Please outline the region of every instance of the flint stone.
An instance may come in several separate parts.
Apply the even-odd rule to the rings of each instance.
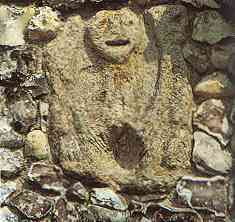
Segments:
[[[57,222],[69,222],[86,221],[84,220],[79,220],[81,219],[79,216],[77,209],[69,202],[64,198],[62,197],[57,200],[56,201],[55,205],[54,218]],[[96,222],[94,221],[88,221],[91,222]]]
[[[16,46],[23,45],[25,44],[24,37],[24,32],[25,28],[33,13],[33,9],[29,8],[18,8],[14,6],[9,6],[1,4],[0,5],[0,45],[7,46]]]
[[[231,154],[227,151],[226,150],[222,150],[220,145],[219,142],[210,136],[203,132],[197,131],[194,134],[194,142],[193,157],[193,161],[195,164],[197,169],[202,171],[211,175],[220,174],[227,174],[230,170],[231,172],[232,164],[232,158]]]
[[[50,146],[48,140],[47,134],[44,133],[40,130],[33,130],[33,131],[28,133],[26,138],[24,150],[24,156],[38,160],[43,160],[50,159],[51,155],[50,154]]]
[[[8,183],[1,183],[0,186],[0,206],[4,203],[11,194],[16,191],[16,183],[10,182],[6,182]]]
[[[0,147],[13,148],[19,148],[23,146],[24,144],[24,140],[22,136],[16,132],[15,132],[11,126],[11,122],[13,121],[9,118],[5,116],[0,115]]]
[[[54,92],[49,97],[51,118],[49,132],[52,146],[53,155],[60,163],[64,170],[75,174],[83,180],[94,181],[114,186],[118,189],[124,189],[124,187],[137,186],[143,190],[151,190],[159,185],[163,189],[169,186],[184,170],[190,166],[192,128],[191,124],[192,114],[192,92],[187,77],[189,71],[182,54],[181,45],[186,39],[185,33],[188,24],[186,7],[173,5],[152,8],[145,19],[140,15],[136,15],[127,8],[98,12],[95,17],[101,16],[105,20],[99,19],[100,25],[94,25],[94,17],[88,20],[89,30],[105,30],[107,23],[103,21],[116,19],[114,23],[107,26],[108,32],[119,31],[114,39],[109,39],[100,37],[97,45],[88,31],[88,37],[85,43],[86,24],[80,16],[74,16],[67,19],[56,39],[52,40],[46,47],[49,80],[53,85]],[[108,41],[109,48],[120,48],[118,59],[122,53],[126,60],[122,63],[113,62],[117,57],[107,59],[107,50],[100,45],[100,41]],[[164,62],[158,72],[158,51],[155,42],[163,44],[164,50]],[[126,36],[136,34],[128,32],[124,35],[120,31],[122,27],[126,30],[138,25],[139,41],[132,40],[138,37]],[[123,48],[134,45],[133,52],[128,52]],[[158,78],[161,90],[157,93]],[[144,20],[149,22],[149,25],[144,25]],[[155,39],[155,30],[159,39]],[[176,176],[172,177],[172,169]],[[154,18],[155,24],[150,24]],[[167,25],[169,32],[165,33]],[[125,20],[131,23],[126,24]],[[135,18],[130,21],[129,18]],[[167,52],[170,47],[171,51]]]
[[[208,56],[207,51],[206,49],[202,47],[198,44],[194,42],[187,42],[183,47],[183,54],[185,59],[197,72],[201,73],[205,73],[210,68],[211,64],[210,64]]]
[[[12,98],[9,102],[8,107],[10,112],[13,117],[13,122],[15,126],[15,130],[16,130],[21,133],[25,133],[28,132],[31,127],[36,123],[37,113],[37,106],[36,104],[31,97],[32,96],[25,95],[21,95],[23,96]]]
[[[235,94],[235,87],[228,77],[227,77],[225,73],[218,72],[214,72],[214,73],[203,78],[201,80],[194,88],[193,91],[195,95],[200,97],[207,98],[214,98],[233,97]]]
[[[235,43],[234,41],[230,42],[231,41],[225,41],[227,42],[220,43],[213,46],[212,47],[211,52],[211,56],[210,58],[211,62],[215,68],[222,70],[229,71],[229,60],[232,54],[235,53]]]
[[[4,208],[0,208],[0,221],[5,222],[20,222],[20,220],[17,215],[13,214],[7,207],[2,207]]]
[[[21,84],[21,87],[26,89],[27,90],[32,94],[33,98],[36,98],[45,95],[49,94],[49,87],[46,76],[43,74],[35,74],[31,76],[25,81],[25,82]]]
[[[19,174],[20,171],[22,171],[24,165],[24,161],[22,152],[20,151],[15,151],[13,152],[9,150],[4,148],[0,148],[0,171],[2,176],[6,178],[10,178]]]
[[[219,42],[220,41],[225,38],[234,36],[234,27],[230,24],[226,22],[223,18],[217,11],[212,10],[209,10],[198,13],[198,14],[193,23],[193,31],[192,36],[193,40],[201,42],[205,42],[210,44],[212,45]]]
[[[197,8],[201,8],[205,6],[216,9],[220,8],[220,5],[214,0],[182,0],[182,1],[190,4]]]
[[[28,180],[38,185],[44,190],[51,191],[55,191],[53,192],[64,194],[69,182],[64,179],[63,177],[63,173],[62,171],[58,166],[46,163],[41,162],[37,162],[32,164],[29,170],[27,177]]]
[[[48,200],[48,198],[44,197],[37,193],[31,191],[25,190],[11,197],[6,203],[6,204],[9,208],[13,208],[17,210],[27,218],[33,220],[37,220],[41,219],[45,217],[51,212],[52,212],[54,206],[52,201]]]
[[[110,208],[114,210],[124,211],[127,210],[128,206],[123,197],[122,197],[118,195],[112,190],[108,188],[93,188],[91,192],[91,201],[93,205],[95,205],[106,208]]]
[[[99,206],[93,205],[88,206],[88,207],[93,214],[96,215],[97,221],[108,222],[124,222],[128,221],[128,217],[129,217],[128,211],[124,212],[117,211],[108,209],[109,208],[104,208]]]
[[[78,182],[74,184],[73,185],[73,186],[68,189],[67,194],[68,198],[70,197],[74,198],[75,197],[77,201],[85,203],[83,202],[86,202],[89,198],[89,193],[85,187],[84,187],[82,183]]]
[[[15,73],[17,69],[17,61],[11,57],[12,50],[2,50],[0,47],[0,80],[1,84],[3,81],[4,83],[7,82],[12,79],[13,75],[14,71]]]
[[[233,128],[227,117],[226,109],[225,106],[221,100],[211,99],[203,102],[198,108],[194,115],[193,122],[193,124],[197,126],[200,129],[217,138],[223,145],[227,145],[229,142],[233,132]]]
[[[227,179],[221,176],[217,176],[209,178],[201,177],[185,176],[177,183],[176,189],[178,196],[178,201],[186,207],[191,206],[195,209],[203,209],[208,210],[214,213],[216,217],[225,217],[228,213],[228,183]]]
[[[38,8],[37,9],[37,13],[31,19],[28,26],[26,31],[27,39],[31,42],[37,43],[42,42],[47,42],[55,38],[56,36],[56,32],[57,32],[60,25],[58,14],[55,12],[49,7],[40,7]]]

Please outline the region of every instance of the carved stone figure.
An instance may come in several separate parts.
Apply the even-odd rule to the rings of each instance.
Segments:
[[[65,171],[76,173],[81,179],[93,183],[97,182],[115,186],[119,189],[128,189],[133,187],[146,191],[164,189],[172,183],[189,164],[191,151],[191,92],[187,80],[187,74],[175,72],[177,64],[171,64],[171,60],[167,61],[170,67],[163,67],[164,63],[159,67],[159,52],[154,31],[155,27],[147,15],[145,20],[143,15],[132,11],[126,7],[118,10],[103,10],[88,18],[83,19],[79,16],[70,17],[64,25],[64,29],[55,40],[50,43],[47,48],[48,55],[47,60],[49,76],[53,90],[50,101],[50,123],[51,127],[50,138],[55,160],[62,166]],[[169,55],[173,59],[183,59],[182,55]],[[178,12],[183,17],[185,12],[184,8]],[[176,177],[171,176],[174,171]]]

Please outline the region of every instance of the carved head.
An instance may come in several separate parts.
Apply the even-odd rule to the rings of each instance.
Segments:
[[[123,63],[129,56],[133,50],[141,41],[141,37],[143,34],[144,29],[144,25],[140,18],[133,12],[129,8],[125,8],[118,10],[106,10],[100,11],[94,16],[89,20],[88,31],[90,39],[93,44],[94,48],[98,51],[101,56],[110,61],[118,63]]]

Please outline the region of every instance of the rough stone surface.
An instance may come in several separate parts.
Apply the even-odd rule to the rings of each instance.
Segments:
[[[220,9],[220,5],[216,2],[218,1],[212,0],[181,0],[184,2],[189,3],[195,7],[197,8],[201,8],[205,6],[212,8],[218,9],[219,7]]]
[[[234,35],[234,30],[233,26],[232,26],[224,20],[222,16],[216,11],[212,10],[209,10],[198,13],[198,14],[194,21],[193,26],[193,31],[192,36],[193,40],[195,40],[201,42],[205,42],[210,44],[214,44],[217,43],[223,39],[227,37],[230,37]]]
[[[6,5],[2,5],[0,2],[0,45],[7,46],[15,46],[24,45],[25,41],[24,40],[24,30],[27,24],[33,13],[33,10],[30,8],[26,8],[24,9],[15,7],[11,7]]]
[[[34,15],[30,21],[26,31],[27,39],[31,42],[37,43],[50,41],[56,37],[56,32],[57,32],[60,25],[58,14],[55,12],[49,7],[41,7],[37,9],[36,14],[37,15]]]
[[[198,96],[198,98],[216,98],[233,97],[235,94],[235,86],[230,80],[225,73],[219,72],[215,72],[211,74],[202,78],[198,84],[194,87],[193,91],[196,96]]]
[[[50,133],[52,140],[54,155],[65,170],[75,172],[83,177],[93,178],[104,183],[123,185],[123,187],[136,183],[142,190],[144,181],[149,181],[151,185],[146,185],[152,189],[157,183],[160,187],[170,181],[174,181],[168,168],[180,171],[190,165],[191,142],[191,125],[192,93],[187,80],[188,69],[184,61],[180,47],[175,45],[184,40],[185,29],[187,25],[186,10],[183,6],[164,6],[151,9],[149,14],[155,22],[152,28],[151,24],[144,26],[142,16],[137,16],[125,8],[114,11],[103,11],[95,14],[102,33],[106,26],[107,32],[115,31],[116,35],[109,40],[106,36],[95,39],[92,33],[89,34],[84,46],[85,25],[80,16],[70,17],[64,25],[64,29],[55,41],[50,42],[48,46],[48,65],[50,69],[49,77],[55,91],[50,100],[51,110],[51,129]],[[167,45],[164,50],[162,66],[158,70],[158,51],[155,47],[155,40],[164,46],[164,41]],[[131,37],[137,33],[127,32],[124,37],[120,27],[126,30],[130,26],[136,27],[138,23],[138,30],[142,30],[141,36]],[[92,17],[88,22],[89,30],[97,30],[98,25],[94,24],[94,20]],[[151,30],[155,29],[159,39],[154,39]],[[103,22],[107,20],[113,21],[114,16],[116,20],[113,25]],[[170,33],[165,33],[164,28],[167,23]],[[117,65],[115,61],[123,56],[126,62],[119,60]],[[175,15],[180,18],[176,28]],[[108,46],[103,47],[102,41],[108,41]],[[128,23],[122,21],[125,13]],[[127,34],[130,42],[126,45]],[[137,45],[137,37],[141,39]],[[170,37],[165,41],[165,35]],[[120,51],[116,54],[117,46]],[[101,53],[104,59],[99,58]],[[70,48],[66,47],[69,42]],[[113,65],[109,61],[114,61]]]
[[[211,67],[211,65],[209,61],[208,54],[207,50],[196,43],[194,42],[188,42],[184,45],[183,50],[183,54],[185,59],[196,71],[200,73],[204,73],[210,69]]]
[[[0,115],[0,147],[13,148],[19,148],[23,146],[24,144],[24,140],[22,136],[16,132],[15,132],[11,126],[11,122],[12,122],[11,118],[9,118],[5,116]]]
[[[193,124],[197,126],[198,128],[203,130],[209,134],[217,138],[223,145],[227,145],[230,140],[231,137],[233,132],[233,128],[226,115],[226,108],[222,101],[214,99],[209,99],[211,100],[207,100],[200,105],[194,115],[193,122]]]
[[[197,131],[194,134],[194,142],[193,157],[193,161],[195,164],[197,169],[198,169],[209,174],[226,174],[231,170],[232,166],[232,159],[231,155],[228,151],[224,150],[222,150],[220,145],[215,139],[203,132]]]
[[[24,151],[24,155],[25,157],[29,157],[37,160],[50,159],[51,157],[50,152],[50,148],[47,135],[40,130],[33,130],[32,132],[28,133],[26,138]]]
[[[2,176],[6,178],[10,178],[17,175],[23,168],[23,155],[21,151],[17,151],[13,152],[9,150],[4,148],[0,148],[0,171]]]

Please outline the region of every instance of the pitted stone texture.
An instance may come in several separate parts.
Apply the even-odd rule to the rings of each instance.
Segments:
[[[206,6],[208,7],[217,9],[221,7],[220,6],[215,0],[181,0],[184,2],[189,3],[195,7],[197,8],[201,8]]]
[[[225,73],[219,72],[215,72],[201,79],[199,83],[194,87],[193,91],[196,96],[198,96],[199,99],[212,98],[217,98],[234,97],[235,93],[235,86],[230,80]]]
[[[223,145],[227,145],[230,140],[231,137],[233,132],[233,127],[231,123],[229,121],[227,115],[227,110],[224,104],[221,100],[214,99],[210,99],[205,101],[199,106],[197,110],[194,114],[193,123],[195,125],[200,129],[217,138]]]
[[[2,176],[6,178],[10,178],[19,174],[20,171],[22,171],[24,165],[24,161],[22,152],[21,151],[17,151],[13,152],[9,150],[4,148],[0,148],[0,171]]]
[[[21,135],[14,131],[11,125],[12,121],[12,119],[2,115],[0,115],[0,147],[13,148],[19,148],[23,146],[24,144],[24,140],[22,136],[23,135]]]
[[[232,158],[231,154],[227,151],[222,149],[219,143],[219,142],[212,137],[203,132],[197,131],[194,134],[194,139],[195,145],[194,143],[193,157],[193,161],[195,164],[197,169],[201,170],[203,172],[210,174],[210,175],[225,174],[229,173],[230,170],[231,172],[232,164]]]
[[[89,22],[88,29],[90,39],[94,47],[100,55],[112,62],[122,63],[128,58],[130,54],[140,43],[142,39],[142,36],[145,31],[143,25],[143,21],[139,19],[137,15],[128,8],[124,8],[124,9],[116,11],[101,11],[91,18]]]
[[[234,36],[234,27],[230,24],[226,22],[223,18],[217,11],[213,10],[206,10],[208,11],[199,12],[193,23],[193,31],[192,36],[193,40],[195,40],[201,42],[205,42],[210,44],[214,44],[219,42],[220,41],[225,38]]]
[[[39,7],[38,9],[37,7],[36,15],[32,17],[27,28],[26,35],[27,35],[27,39],[31,42],[38,43],[43,42],[47,42],[55,38],[57,32],[60,25],[60,20],[59,22],[58,14],[55,12],[49,7]]]
[[[43,218],[49,214],[53,209],[53,202],[49,200],[41,195],[31,191],[25,190],[11,197],[5,204],[9,207],[17,210],[27,218],[33,220],[38,220]]]
[[[25,41],[24,40],[24,31],[27,24],[33,14],[33,10],[30,8],[18,8],[14,6],[9,6],[1,4],[0,5],[0,45],[7,46],[15,46],[24,45]]]
[[[187,24],[186,8],[182,7],[164,6],[162,14],[156,14],[156,23],[163,20],[161,27],[170,27],[169,33],[165,34],[165,29],[158,30],[156,26],[156,32],[161,38],[160,43],[165,42],[172,47],[172,51],[165,55],[165,60],[159,77],[158,62],[158,50],[155,45],[154,33],[150,18],[148,26],[144,26],[141,15],[136,16],[128,9],[124,8],[120,10],[99,12],[98,16],[113,20],[112,16],[120,14],[127,17],[134,17],[133,23],[139,24],[139,29],[143,30],[141,40],[126,59],[125,63],[111,63],[106,58],[102,59],[92,43],[88,41],[83,41],[86,27],[80,16],[70,17],[64,25],[64,29],[55,40],[49,43],[47,50],[48,56],[49,77],[55,91],[50,98],[50,137],[55,156],[65,170],[77,173],[83,178],[112,185],[120,185],[120,187],[137,186],[141,189],[153,189],[157,186],[164,187],[175,179],[169,169],[181,170],[190,167],[191,139],[191,117],[192,93],[187,78],[188,70],[178,44],[182,42]],[[129,24],[114,24],[114,28],[110,23],[109,30],[118,31],[117,36],[122,36],[122,32],[115,25],[124,25],[126,30]],[[180,17],[180,23],[176,23],[172,14]],[[165,35],[171,38],[163,41]],[[107,41],[107,38],[101,38],[102,41]],[[114,22],[122,22],[119,18]],[[175,52],[174,44],[178,45]],[[159,93],[156,86],[160,86]]]

